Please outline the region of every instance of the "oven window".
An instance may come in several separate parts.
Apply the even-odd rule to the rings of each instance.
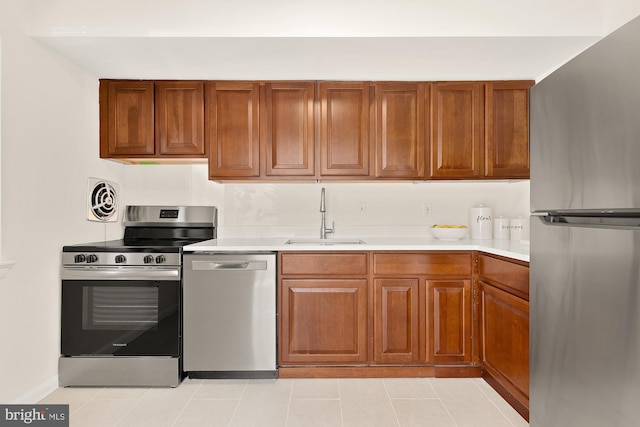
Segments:
[[[136,287],[108,286],[85,286],[83,290],[83,303],[82,326],[84,330],[151,330],[156,329],[159,321],[159,288],[155,286]]]

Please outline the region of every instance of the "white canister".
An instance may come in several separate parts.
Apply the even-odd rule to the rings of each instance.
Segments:
[[[492,227],[493,222],[492,219],[492,209],[479,204],[478,206],[472,208],[470,214],[470,235],[471,239],[476,239],[489,240],[493,238]]]
[[[499,239],[510,240],[510,219],[499,216],[493,220],[493,239]]]
[[[522,240],[529,241],[529,223],[527,219],[520,217],[512,218],[510,221],[511,226],[510,239],[518,241]]]

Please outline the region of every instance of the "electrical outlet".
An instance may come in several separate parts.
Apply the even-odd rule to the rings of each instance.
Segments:
[[[359,202],[359,211],[360,215],[366,215],[366,203],[364,202]]]
[[[423,215],[426,217],[430,217],[432,214],[432,205],[429,203],[424,203],[423,206]]]

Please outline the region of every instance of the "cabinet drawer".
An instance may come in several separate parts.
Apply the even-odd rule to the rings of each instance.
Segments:
[[[471,253],[467,252],[445,253],[447,252],[425,253],[412,253],[392,252],[386,253],[380,252],[373,255],[374,275],[435,275],[458,276],[471,276]]]
[[[529,292],[529,268],[528,266],[481,254],[478,258],[479,264],[478,269],[480,279],[503,289],[511,292],[528,300]]]
[[[280,273],[283,275],[303,275],[307,276],[314,275],[367,275],[368,266],[367,259],[367,253],[361,252],[342,252],[340,253],[282,253],[280,260]]]

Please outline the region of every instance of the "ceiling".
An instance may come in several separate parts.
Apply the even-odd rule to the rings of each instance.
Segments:
[[[539,80],[600,38],[592,36],[577,37],[35,37],[41,42],[90,71],[100,78],[137,79],[257,79],[280,80],[286,79],[341,80],[421,80],[426,81],[449,80]]]
[[[626,0],[538,0],[534,6],[523,0],[489,0],[485,2],[473,0],[325,0],[320,3],[315,0],[181,0],[110,0],[108,6],[84,0],[11,0],[27,34],[102,78],[136,79],[365,80],[539,80],[640,12],[640,3]]]

